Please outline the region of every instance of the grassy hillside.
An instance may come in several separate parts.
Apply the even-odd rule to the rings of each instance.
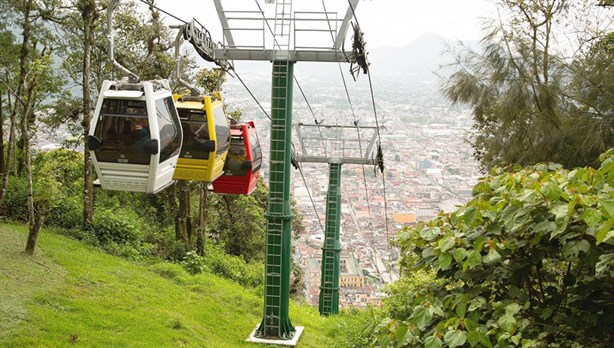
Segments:
[[[251,347],[263,346],[243,342],[260,320],[262,315],[262,298],[234,283],[211,274],[189,275],[179,266],[170,264],[139,265],[102,253],[97,249],[47,231],[42,231],[36,255],[32,259],[23,253],[26,237],[26,227],[19,225],[0,224],[0,347]],[[294,325],[304,326],[305,330],[297,347],[330,347],[334,338],[327,335],[330,319],[319,317],[317,309],[292,303],[290,310],[290,317]]]

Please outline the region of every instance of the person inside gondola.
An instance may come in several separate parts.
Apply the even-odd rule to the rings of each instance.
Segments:
[[[209,140],[209,136],[208,127],[207,123],[203,123],[199,128],[198,130],[193,133],[193,138],[196,143],[203,145]]]
[[[247,175],[247,171],[249,168],[249,162],[247,162],[246,157],[245,149],[240,146],[231,146],[228,153],[227,160],[227,167],[228,175],[237,176],[243,176]]]
[[[133,133],[136,139],[135,145],[137,153],[144,153],[144,149],[143,146],[145,142],[149,139],[149,135],[148,131],[142,122],[137,121],[134,126],[133,131]]]

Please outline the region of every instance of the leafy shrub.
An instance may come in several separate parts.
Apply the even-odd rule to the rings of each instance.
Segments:
[[[328,329],[328,336],[334,337],[332,348],[357,348],[368,347],[372,342],[373,338],[372,334],[382,319],[381,311],[373,307],[369,307],[365,310],[354,309],[342,310],[338,314],[329,318],[330,323],[327,325]]]
[[[555,165],[540,165],[527,169],[516,168],[512,171],[496,168],[473,188],[474,198],[462,208],[450,214],[442,213],[433,220],[402,231],[397,239],[403,255],[401,263],[406,275],[417,270],[435,271],[440,283],[419,285],[404,294],[408,309],[402,312],[404,318],[387,318],[377,329],[378,345],[441,347],[477,346],[492,347],[609,347],[614,340],[614,229],[614,149],[601,156],[602,164],[599,169],[579,168],[569,171]]]
[[[112,241],[103,245],[103,248],[110,254],[134,261],[139,261],[144,260],[148,257],[153,256],[156,246],[152,244],[140,242],[124,243],[117,243]]]
[[[141,240],[143,233],[140,228],[138,215],[131,210],[121,208],[112,210],[108,209],[97,211],[93,219],[91,227],[98,240],[104,245],[113,242],[118,244],[135,243]]]
[[[205,258],[199,255],[194,251],[190,251],[186,253],[183,262],[182,260],[182,265],[188,273],[193,275],[201,273],[204,271],[208,270],[208,268],[205,264]]]
[[[3,214],[8,218],[21,221],[27,221],[28,217],[27,208],[27,182],[25,178],[12,176],[9,179],[9,184],[6,192],[4,198]]]
[[[61,196],[56,198],[56,203],[49,211],[46,218],[46,223],[57,227],[66,228],[73,228],[82,226],[83,218],[83,204],[82,197],[76,196]]]
[[[183,267],[191,274],[196,274],[207,271],[212,273],[234,281],[245,287],[252,288],[257,287],[263,283],[263,264],[259,263],[247,263],[240,257],[227,254],[218,246],[207,245],[204,258],[193,251],[187,252],[182,263]]]

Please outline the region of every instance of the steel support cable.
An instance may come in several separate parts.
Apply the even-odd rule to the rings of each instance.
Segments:
[[[316,124],[320,137],[321,143],[323,147],[324,151],[324,155],[327,156],[327,148],[325,142],[324,144],[324,139],[323,134],[318,122],[315,114],[308,100],[307,99],[305,94],[296,76],[294,76],[294,80],[300,91],[312,115],[314,119],[314,123]]]
[[[356,116],[355,111],[349,92],[346,80],[340,62],[338,65],[345,91],[354,121],[354,125],[356,126],[360,153],[362,156],[362,142],[360,129],[358,126],[358,120]],[[366,178],[366,174],[364,165],[362,165],[363,183],[364,185],[368,211],[368,215],[371,216],[370,201],[367,182]],[[335,39],[332,32],[332,28],[328,16],[328,12],[325,4],[325,0],[322,0],[322,5],[327,19],[327,23],[329,27],[329,30],[333,44],[335,43]],[[352,12],[355,18],[354,10],[352,7]]]
[[[234,72],[236,76],[250,95],[260,108],[267,118],[271,121],[271,117],[270,116],[263,107],[255,96],[236,71],[236,70],[233,69]]]
[[[167,11],[166,11],[155,5],[153,0],[138,0],[141,2],[149,6],[154,8],[163,13],[183,23],[183,24],[187,24],[188,22],[183,20]]]
[[[367,74],[368,78],[373,110],[375,118],[376,126],[378,141],[378,156],[381,152],[381,138],[379,130],[379,123],[377,115],[376,103],[375,102],[372,81],[371,77],[370,70],[367,70]],[[386,231],[386,235],[387,241],[389,238],[388,215],[386,189],[386,183],[383,164],[383,153],[380,160],[378,157],[378,163],[381,159],[381,163],[379,163],[382,174],[383,189],[384,197],[384,216]],[[388,245],[390,247],[389,242]]]
[[[321,229],[323,234],[325,234],[325,230],[322,224],[316,207],[314,202],[310,191],[305,178],[301,167],[298,167],[301,176],[303,181],[313,208],[319,225]]]

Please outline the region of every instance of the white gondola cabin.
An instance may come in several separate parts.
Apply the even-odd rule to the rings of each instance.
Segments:
[[[104,81],[102,86],[89,132],[88,144],[100,185],[103,189],[125,191],[156,193],[173,183],[173,176],[179,155],[183,137],[181,126],[168,81],[155,81],[134,82],[120,81]]]
[[[215,92],[214,96],[193,95],[175,95],[174,97],[183,130],[184,138],[176,170],[174,176],[174,180],[194,180],[212,182],[222,175],[230,144],[230,130],[228,120],[226,116],[220,94]]]

